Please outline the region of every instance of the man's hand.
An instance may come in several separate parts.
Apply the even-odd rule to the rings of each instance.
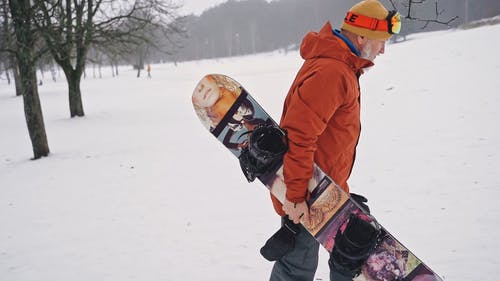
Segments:
[[[301,219],[305,225],[309,225],[309,208],[306,202],[304,201],[300,203],[295,203],[291,202],[286,199],[285,200],[283,204],[283,211],[288,215],[290,220],[291,220],[296,224],[300,223]]]

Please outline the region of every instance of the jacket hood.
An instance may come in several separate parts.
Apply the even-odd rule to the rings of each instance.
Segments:
[[[328,21],[319,32],[309,32],[304,38],[301,45],[300,52],[302,58],[306,60],[318,58],[327,58],[339,60],[347,64],[357,73],[363,68],[373,66],[373,62],[359,57],[351,51],[345,42],[340,38],[334,34],[330,23]]]

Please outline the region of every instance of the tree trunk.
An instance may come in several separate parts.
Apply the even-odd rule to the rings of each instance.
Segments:
[[[17,64],[15,64],[13,68],[12,67],[14,77],[15,87],[16,92],[16,96],[21,96],[23,91],[22,90],[22,84],[19,72],[19,68]]]
[[[31,4],[29,0],[10,0],[9,4],[14,23],[15,33],[17,40],[17,51],[16,56],[24,104],[25,117],[34,153],[34,159],[38,159],[49,154],[49,149],[44,124],[42,112],[38,93],[35,62],[33,53],[34,51],[34,39],[31,22]]]
[[[81,73],[80,75],[75,71],[71,71],[71,73],[66,73],[66,77],[68,82],[68,86],[70,114],[71,118],[76,117],[74,116],[82,117],[85,115],[84,113],[82,100],[80,87]]]
[[[22,91],[21,80],[19,73],[19,68],[17,60],[15,56],[13,55],[9,55],[9,62],[11,66],[12,71],[14,78],[15,88],[16,92],[16,96],[20,96],[22,95]]]
[[[12,84],[11,83],[10,75],[9,73],[9,69],[7,65],[5,67],[5,73],[8,85]]]
[[[20,63],[20,77],[23,90],[22,96],[23,96],[25,116],[31,141],[33,146],[34,160],[48,155],[50,151],[48,145],[41,106],[38,91],[37,85],[36,68],[29,64]]]

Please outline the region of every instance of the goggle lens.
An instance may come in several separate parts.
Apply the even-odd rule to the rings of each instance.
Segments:
[[[389,32],[392,34],[399,34],[399,33],[401,30],[401,20],[400,15],[398,12],[394,12],[392,13],[390,14],[390,19],[388,19],[389,27]],[[392,17],[391,15],[392,14]]]

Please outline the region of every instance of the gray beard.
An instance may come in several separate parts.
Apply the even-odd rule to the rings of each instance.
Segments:
[[[366,45],[360,52],[360,57],[364,59],[370,60],[370,61],[374,62],[374,59],[370,59],[371,50],[372,49],[367,46],[369,45]],[[368,67],[363,68],[363,73],[365,73],[372,69],[374,67],[372,66]]]

